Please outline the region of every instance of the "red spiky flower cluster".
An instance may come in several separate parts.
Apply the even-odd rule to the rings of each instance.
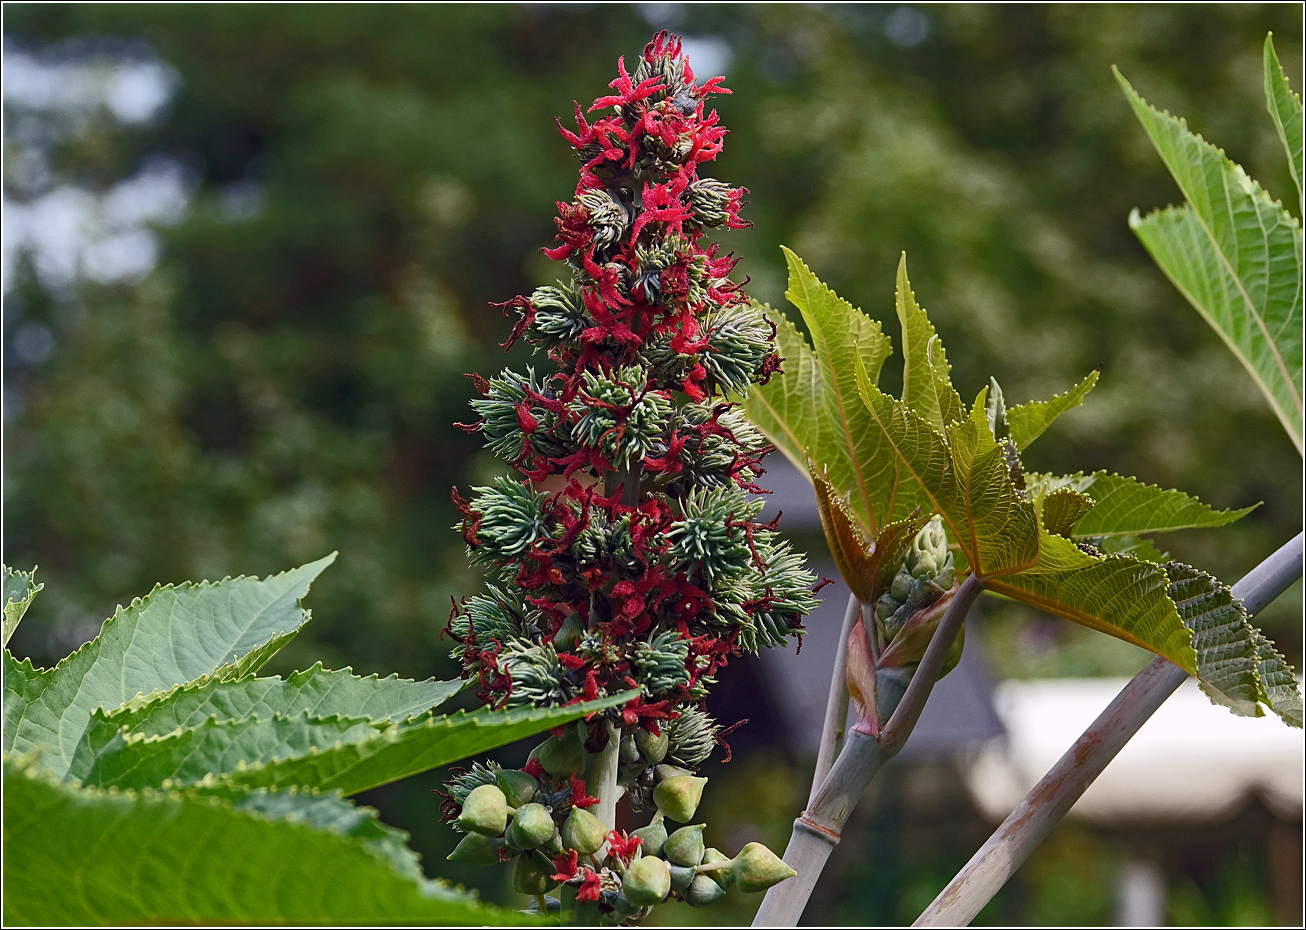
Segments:
[[[502,585],[455,607],[451,625],[467,675],[479,678],[480,697],[491,706],[565,704],[639,687],[642,692],[608,717],[619,729],[659,731],[672,720],[672,756],[694,766],[712,749],[713,724],[698,708],[716,671],[733,653],[784,643],[813,605],[811,576],[770,525],[754,521],[761,504],[751,497],[768,446],[731,401],[778,370],[773,326],[730,277],[737,260],[708,239],[709,231],[747,227],[739,215],[746,191],[698,174],[721,151],[726,131],[706,102],[709,95],[729,93],[717,77],[697,85],[678,38],[664,32],[647,45],[632,75],[622,60],[610,94],[575,112],[576,130],[558,127],[582,162],[573,200],[558,204],[557,245],[544,253],[569,267],[571,280],[502,304],[520,315],[507,344],[524,338],[559,366],[549,377],[507,370],[494,380],[475,379],[482,398],[472,402],[488,445],[519,472],[465,500],[454,492],[471,558],[496,572]],[[607,739],[595,720],[590,741]]]

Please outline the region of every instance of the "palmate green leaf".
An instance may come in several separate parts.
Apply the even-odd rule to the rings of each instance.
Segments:
[[[1123,555],[1096,555],[1059,536],[1043,532],[1038,565],[985,583],[989,589],[1162,655],[1196,677],[1211,698],[1241,715],[1261,715],[1260,704],[1265,704],[1292,726],[1301,726],[1301,699],[1288,667],[1266,642],[1266,655],[1260,656],[1262,637],[1249,622],[1240,602],[1235,602],[1229,589],[1204,572],[1175,562],[1162,565]]]
[[[203,678],[174,688],[168,692],[138,697],[120,708],[108,710],[106,720],[135,734],[158,735],[199,724],[212,716],[224,721],[305,713],[313,717],[344,715],[365,718],[377,723],[392,719],[403,719],[432,709],[462,690],[469,682],[461,680],[443,681],[432,679],[418,682],[391,676],[386,678],[353,676],[350,669],[325,671],[319,662],[306,671],[292,673],[286,678],[248,678],[232,681]]]
[[[939,432],[908,406],[879,391],[864,373],[859,372],[859,386],[864,404],[884,435],[958,542],[971,570],[983,578],[994,577],[1034,565],[1039,557],[1038,520],[1032,505],[1018,496],[1012,483],[1005,448],[992,437],[985,409],[986,390],[981,392],[969,416]]]
[[[1138,118],[1187,200],[1187,206],[1156,211],[1143,219],[1134,210],[1129,223],[1161,269],[1222,338],[1255,380],[1301,453],[1303,449],[1303,242],[1301,225],[1221,151],[1188,130],[1185,122],[1149,106],[1117,71],[1117,77]]]
[[[71,772],[90,786],[136,788],[159,786],[168,780],[175,784],[192,784],[208,779],[227,784],[273,788],[296,786],[322,791],[339,790],[348,795],[450,763],[582,718],[592,712],[620,705],[635,695],[632,691],[590,702],[557,708],[527,708],[421,717],[400,723],[379,726],[359,717],[312,718],[306,714],[225,722],[211,719],[196,727],[160,736],[135,735],[118,728],[106,714],[96,714]]]
[[[192,924],[305,925],[334,924],[368,925],[402,923],[433,925],[538,924],[538,919],[484,905],[472,894],[415,874],[411,855],[400,854],[390,833],[364,811],[352,815],[331,799],[252,795],[217,797],[210,791],[102,791],[57,782],[43,771],[6,758],[4,769],[3,919],[6,925]]]
[[[1026,488],[1036,497],[1049,494],[1060,488],[1067,488],[1091,497],[1095,505],[1075,522],[1073,534],[1077,539],[1115,535],[1136,535],[1184,529],[1219,527],[1234,522],[1254,510],[1257,505],[1238,510],[1215,510],[1197,499],[1177,490],[1167,490],[1141,482],[1136,479],[1100,471],[1089,475],[1054,476],[1034,473],[1026,474]]]
[[[1005,409],[1010,436],[1019,450],[1023,450],[1048,428],[1061,414],[1082,404],[1085,397],[1095,385],[1100,373],[1095,370],[1073,388],[1046,401],[1035,401]]]
[[[906,254],[902,253],[897,273],[895,306],[901,327],[904,359],[902,401],[935,429],[942,432],[946,426],[967,416],[965,406],[950,380],[950,367],[941,341],[923,308],[919,306],[911,289],[906,267]]]
[[[267,579],[240,577],[219,582],[160,587],[115,612],[95,638],[51,669],[35,669],[27,659],[19,662],[4,650],[4,751],[18,754],[42,749],[41,762],[59,777],[66,773],[94,708],[115,708],[138,696],[210,675],[221,678],[240,677],[254,670],[297,632],[310,616],[298,603],[315,577],[334,560],[335,554]]]
[[[828,289],[793,252],[783,249],[790,270],[787,297],[801,313],[813,340],[810,348],[792,325],[778,323],[778,348],[784,358],[784,373],[763,386],[754,386],[744,404],[745,411],[805,475],[808,459],[823,468],[836,488],[849,495],[848,504],[867,534],[872,536],[896,514],[909,512],[917,502],[902,485],[901,468],[858,399],[854,363],[860,362],[873,380],[891,351],[891,342],[878,324]]]
[[[1284,74],[1273,45],[1272,35],[1267,35],[1264,47],[1264,67],[1267,107],[1288,157],[1290,171],[1299,193],[1299,219],[1302,215],[1304,169],[1303,164],[1303,109],[1300,97],[1292,91]]]
[[[34,582],[35,567],[31,572],[16,571],[5,565],[3,569],[4,578],[3,583],[3,637],[0,646],[6,645],[35,596],[45,586]]]

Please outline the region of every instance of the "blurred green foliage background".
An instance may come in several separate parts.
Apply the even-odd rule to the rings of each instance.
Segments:
[[[874,314],[890,316],[897,254],[906,249],[914,287],[943,335],[963,395],[998,377],[1010,402],[1062,391],[1097,366],[1104,376],[1089,402],[1030,452],[1034,470],[1113,470],[1193,493],[1219,508],[1266,503],[1234,527],[1167,539],[1173,553],[1232,581],[1301,528],[1301,461],[1244,371],[1157,270],[1127,227],[1126,215],[1181,199],[1110,76],[1114,63],[1152,103],[1182,115],[1282,199],[1292,184],[1263,99],[1260,44],[1271,29],[1288,75],[1301,74],[1300,5],[433,5],[7,5],[4,47],[36,68],[151,62],[169,99],[146,115],[5,86],[5,183],[7,240],[4,303],[4,561],[21,569],[37,563],[47,588],[14,638],[15,652],[49,664],[92,635],[114,606],[162,582],[274,572],[339,549],[341,558],[313,589],[314,622],[277,661],[276,672],[313,662],[421,677],[452,674],[440,633],[452,598],[477,589],[453,523],[449,487],[480,482],[495,466],[453,422],[470,420],[468,371],[493,372],[507,362],[499,348],[509,322],[490,305],[550,281],[553,201],[571,196],[577,166],[552,121],[603,92],[618,55],[635,56],[655,27],[684,33],[699,74],[722,67],[735,94],[717,103],[731,134],[715,173],[749,189],[754,230],[730,237],[755,298],[783,304],[782,242],[792,247],[837,291]],[[170,177],[176,208],[135,243],[153,257],[135,264],[90,246],[70,265],[40,251],[58,230],[47,211],[77,194],[106,228],[125,224],[121,184]],[[1064,674],[1113,669],[1104,637],[1019,614],[993,635],[989,659],[1002,675]],[[1261,616],[1263,625],[1301,668],[1300,586]],[[395,799],[420,849],[436,854],[432,811]],[[740,783],[779,784],[745,759],[733,763]],[[782,849],[793,804],[762,832]],[[1041,920],[1076,922],[1054,906]]]

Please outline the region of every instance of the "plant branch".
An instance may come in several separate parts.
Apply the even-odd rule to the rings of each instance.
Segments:
[[[900,750],[915,724],[944,663],[948,651],[983,584],[971,575],[957,592],[939,624],[906,690],[892,707],[884,706],[879,709],[891,716],[878,740],[855,726],[849,733],[844,747],[803,814],[797,819],[783,858],[799,874],[769,889],[752,925],[757,926],[796,926],[828,857],[840,840],[841,830],[880,767]]]
[[[1160,655],[1136,676],[1020,803],[985,844],[912,925],[920,927],[967,925],[1017,870],[1113,758],[1188,675]],[[1300,533],[1233,586],[1233,596],[1242,600],[1248,614],[1255,614],[1303,574],[1303,537]]]
[[[610,830],[615,828],[616,805],[619,797],[617,782],[619,759],[620,732],[609,720],[605,725],[608,737],[606,746],[598,753],[585,753],[584,778],[587,792],[600,801],[591,811]]]
[[[860,603],[854,594],[850,593],[843,623],[840,632],[815,769],[808,804],[813,803],[821,785],[830,770],[842,747],[849,706],[849,695],[846,678],[847,654],[848,639],[857,621]]]

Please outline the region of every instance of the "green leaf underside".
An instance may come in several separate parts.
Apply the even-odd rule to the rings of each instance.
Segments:
[[[1290,171],[1299,193],[1299,211],[1303,198],[1303,109],[1300,97],[1292,91],[1284,74],[1273,45],[1272,35],[1267,35],[1264,47],[1264,66],[1267,107],[1288,157]]]
[[[1127,555],[1142,560],[1158,563],[1164,563],[1171,560],[1168,551],[1159,550],[1151,539],[1130,535],[1115,535],[1100,537],[1088,537],[1081,541],[1095,547],[1104,554],[1114,554]]]
[[[377,725],[358,717],[313,718],[305,714],[227,722],[211,719],[194,728],[156,737],[124,733],[108,716],[96,714],[70,773],[91,786],[133,788],[160,786],[168,779],[175,784],[194,784],[212,775],[220,783],[273,788],[296,786],[324,791],[338,790],[347,795],[445,765],[624,703],[635,694],[630,692],[563,708],[527,708],[423,717],[397,724]]]
[[[1060,489],[1069,489],[1092,498],[1094,506],[1075,523],[1074,537],[1096,537],[1112,535],[1136,535],[1184,529],[1219,527],[1234,522],[1254,510],[1259,504],[1238,510],[1217,510],[1180,491],[1162,489],[1125,476],[1100,471],[1087,475],[1080,473],[1064,477],[1029,472],[1026,476],[1026,488],[1035,496],[1049,495]]]
[[[1303,242],[1301,225],[1221,151],[1187,129],[1186,123],[1148,105],[1117,71],[1117,77],[1133,109],[1188,202],[1187,206],[1166,208],[1141,219],[1135,210],[1129,223],[1160,268],[1222,338],[1256,381],[1300,452],[1303,448]]]
[[[848,503],[866,535],[872,539],[883,526],[908,514],[925,500],[906,475],[858,398],[853,364],[862,364],[874,380],[891,351],[891,340],[881,332],[881,326],[828,289],[794,253],[784,249],[790,276],[787,297],[800,311],[813,339],[810,347],[794,326],[777,313],[777,347],[784,360],[784,374],[753,388],[743,406],[754,422],[805,475],[808,459],[824,469],[834,486],[848,497]]]
[[[1035,401],[1007,408],[1006,417],[1011,438],[1022,451],[1044,432],[1060,415],[1082,404],[1084,399],[1097,383],[1099,372],[1095,370],[1067,392],[1054,396],[1046,401]]]
[[[45,586],[34,582],[35,569],[31,572],[16,571],[5,565],[3,569],[4,576],[3,583],[3,639],[0,646],[6,645],[35,596]]]
[[[139,697],[119,708],[107,710],[108,721],[135,734],[156,736],[199,724],[212,716],[224,721],[305,713],[312,717],[343,715],[367,718],[376,724],[391,719],[399,720],[431,710],[461,690],[469,683],[461,680],[445,681],[429,680],[417,682],[392,676],[386,678],[354,676],[350,670],[325,670],[319,662],[306,671],[293,673],[287,678],[249,678],[233,681],[202,679],[176,687],[168,692]]]
[[[1165,657],[1198,678],[1209,697],[1240,715],[1261,715],[1260,702],[1267,705],[1290,725],[1301,726],[1301,698],[1290,670],[1249,621],[1241,603],[1234,600],[1229,589],[1204,572],[1179,563],[1158,564],[1122,555],[1094,556],[1060,536],[1044,533],[1037,566],[989,582],[987,587],[1045,611],[1138,645]]]
[[[897,272],[895,305],[902,332],[904,367],[902,401],[940,433],[949,424],[966,417],[965,405],[950,381],[950,367],[941,341],[923,308],[919,306],[911,289],[906,267],[906,253],[902,254]]]
[[[413,874],[411,856],[401,861],[388,832],[365,814],[349,816],[329,799],[245,796],[232,802],[202,791],[134,792],[81,789],[6,760],[4,775],[3,919],[11,925],[235,924],[362,925],[402,923],[440,925],[537,924],[539,920],[482,904],[472,894]]]
[[[1004,450],[993,437],[985,412],[986,390],[981,392],[969,417],[949,425],[942,434],[904,404],[880,392],[859,367],[859,386],[863,401],[889,443],[944,520],[973,571],[982,577],[994,577],[1036,564],[1039,554],[1038,521],[1032,505],[1020,499],[1012,484]]]
[[[29,660],[18,661],[4,651],[4,751],[15,753],[44,750],[40,761],[56,775],[64,775],[95,707],[115,708],[141,694],[165,690],[207,675],[223,678],[246,675],[292,637],[309,617],[298,605],[314,578],[335,559],[334,555],[267,579],[241,577],[219,582],[160,587],[120,609],[103,626],[99,635],[51,669],[34,669]]]

